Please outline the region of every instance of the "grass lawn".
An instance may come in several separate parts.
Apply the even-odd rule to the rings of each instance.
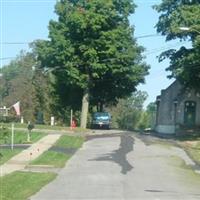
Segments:
[[[30,163],[33,165],[51,165],[55,167],[61,168],[62,166],[63,168],[66,162],[71,156],[71,155],[59,152],[51,151],[47,151],[45,152],[39,157]]]
[[[37,192],[44,186],[48,183],[55,179],[56,175],[57,174],[51,173],[42,173],[22,172],[14,172],[14,173],[4,176],[0,178],[0,200],[26,200],[31,196]]]
[[[0,158],[0,165],[1,165],[7,161],[15,155],[19,153],[20,151],[21,153],[21,149],[13,149],[15,150],[7,149],[0,149],[0,155],[1,153]]]
[[[191,188],[199,187],[200,183],[200,174],[196,173],[192,168],[192,167],[187,165],[184,160],[177,156],[170,156],[169,158],[168,156],[168,161],[171,166],[173,166],[175,171],[176,175],[180,182],[184,182],[184,183],[186,187],[189,186]]]
[[[27,143],[27,133],[22,131],[15,131],[14,134],[14,143],[17,144],[22,144]],[[40,139],[46,135],[42,133],[32,132],[31,135],[31,143],[33,143],[39,140]],[[0,144],[10,144],[11,142],[11,130],[9,130],[9,132],[7,138],[0,138]]]
[[[55,167],[63,167],[68,159],[72,156],[72,154],[59,152],[51,150],[44,152],[43,154],[33,161],[32,160],[31,165],[52,165]],[[84,141],[84,139],[83,137],[75,136],[68,136],[64,135],[59,138],[59,139],[54,145],[53,147],[58,148],[60,148],[64,150],[71,149],[77,149],[81,147]]]
[[[55,130],[59,130],[70,131],[71,130],[70,127],[64,126],[57,126],[43,125],[35,124],[34,127],[36,129],[44,129]],[[15,123],[15,127],[18,128],[27,128],[27,124]],[[87,131],[87,129],[83,129],[79,127],[76,128],[72,130],[76,132],[83,132]],[[11,123],[0,123],[0,125],[4,125],[3,126],[11,128]]]
[[[65,135],[61,136],[54,146],[64,148],[80,148],[82,145],[84,141],[84,138],[79,136],[70,136]]]
[[[10,159],[15,155],[22,151],[24,149],[17,149],[11,150],[10,148],[6,148],[0,147],[0,165],[1,165]],[[22,144],[27,143],[27,134],[24,132],[16,131],[14,135],[14,143],[17,144]],[[33,143],[37,141],[46,135],[42,133],[31,132],[31,143]],[[11,134],[9,130],[9,133],[7,137],[5,138],[0,137],[0,144],[6,144],[10,145],[11,141]]]
[[[186,150],[193,160],[200,165],[200,141],[195,145],[193,145],[185,147]]]

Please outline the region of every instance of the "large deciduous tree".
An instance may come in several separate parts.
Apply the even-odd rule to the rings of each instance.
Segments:
[[[162,4],[154,6],[154,7],[160,14],[159,20],[156,26],[157,32],[162,34],[166,36],[166,40],[168,41],[176,39],[180,39],[182,41],[187,40],[191,41],[192,47],[187,48],[183,46],[179,49],[171,49],[162,53],[160,56],[160,61],[166,58],[170,58],[170,65],[167,70],[171,71],[171,76],[181,81],[186,87],[190,87],[199,90],[200,86],[200,33],[200,0],[162,0]]]
[[[82,110],[81,125],[84,129],[86,126],[89,101],[94,104],[103,104],[113,102],[118,98],[129,95],[136,90],[135,88],[139,83],[144,81],[144,77],[147,73],[148,68],[141,60],[141,52],[144,50],[136,44],[136,40],[133,38],[134,30],[130,25],[127,17],[134,12],[135,6],[132,0],[59,0],[55,7],[55,11],[58,16],[58,20],[51,20],[49,24],[49,41],[36,41],[36,49],[38,54],[38,58],[44,67],[55,69],[54,74],[58,76],[62,75],[66,86],[75,88],[82,96]]]
[[[38,118],[39,112],[43,114],[45,119],[50,119],[50,112],[49,108],[50,100],[50,96],[49,91],[50,87],[48,83],[48,78],[42,74],[40,70],[38,71],[34,70],[35,65],[36,67],[36,62],[33,54],[29,53],[21,52],[19,56],[18,56],[7,65],[2,68],[2,76],[0,82],[0,92],[1,102],[0,106],[5,106],[9,107],[18,101],[20,101],[21,112],[21,116],[23,116],[26,121],[33,121],[39,122]]]

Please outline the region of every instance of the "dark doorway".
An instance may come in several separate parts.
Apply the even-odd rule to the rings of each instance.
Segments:
[[[187,101],[185,102],[184,113],[184,124],[189,127],[194,126],[195,126],[196,118],[196,102],[192,101]]]

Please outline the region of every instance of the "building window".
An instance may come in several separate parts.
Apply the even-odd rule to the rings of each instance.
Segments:
[[[189,127],[194,126],[195,126],[196,122],[196,102],[194,101],[187,101],[185,102],[184,111],[184,124]]]

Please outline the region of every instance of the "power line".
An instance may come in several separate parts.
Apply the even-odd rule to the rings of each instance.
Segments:
[[[178,42],[174,44],[166,46],[162,46],[162,47],[149,50],[145,52],[142,53],[146,56],[147,55],[156,53],[166,50],[177,47],[177,46],[181,46],[185,44],[186,43],[188,42],[186,41],[184,42]],[[0,58],[0,60],[5,60],[14,59],[17,57],[4,57]],[[142,38],[155,36],[159,36],[161,35],[157,35],[151,34],[153,35],[148,35],[140,36],[137,38],[141,37],[139,38],[143,37]],[[15,43],[7,42],[5,43],[8,44],[17,44],[20,42],[13,42]],[[19,44],[30,44],[28,43],[22,42]]]
[[[0,44],[5,45],[19,45],[30,44],[31,42],[24,41],[22,42],[0,42]],[[149,34],[147,35],[135,36],[136,39],[146,38],[151,37],[163,37],[161,35],[155,34]]]
[[[179,47],[177,46],[182,46],[188,42],[186,41],[184,42],[180,42],[182,43],[178,42],[176,43],[171,45],[165,46],[163,46],[159,48],[152,49],[143,53],[145,56],[148,55],[156,53],[163,51],[168,50],[172,48]]]
[[[4,57],[0,58],[0,60],[5,60],[16,59],[16,57]]]
[[[153,49],[145,52],[143,52],[143,55],[147,56],[148,55],[156,53],[167,50],[173,48],[177,47],[178,46],[182,45],[186,43],[186,41],[183,43],[177,43],[172,45],[160,47],[160,48]],[[5,60],[14,59],[17,57],[6,57],[4,58],[0,58],[0,60]]]
[[[6,4],[11,3],[55,3],[58,1],[54,0],[28,0],[30,1],[24,0],[1,0],[3,4],[4,3],[8,3]]]
[[[147,35],[135,36],[136,39],[146,38],[151,37],[164,37],[162,35],[156,34],[149,34]]]
[[[19,45],[30,44],[30,42],[0,42],[0,44],[5,45]]]
[[[3,4],[4,3],[55,3],[58,1],[54,0],[28,0],[30,1],[24,0],[1,0]],[[160,1],[158,0],[135,0],[135,4],[140,3],[144,4],[153,3],[160,3]]]

